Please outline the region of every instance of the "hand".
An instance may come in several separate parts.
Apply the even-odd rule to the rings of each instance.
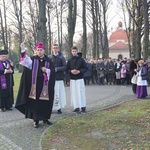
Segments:
[[[12,61],[11,64],[12,67],[14,65]]]
[[[46,67],[42,67],[41,69],[45,74],[46,70]]]
[[[81,72],[79,70],[73,69],[75,70],[71,70],[71,73],[75,75],[79,74]]]
[[[8,73],[13,73],[12,69],[9,69],[5,72]]]

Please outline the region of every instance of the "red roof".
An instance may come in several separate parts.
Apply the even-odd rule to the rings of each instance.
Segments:
[[[123,42],[120,41],[110,47],[109,50],[128,50],[129,48],[128,49],[128,44],[123,43]]]
[[[110,37],[109,42],[114,42],[118,40],[123,40],[127,41],[128,39],[127,40],[127,35],[125,31],[123,30],[118,30],[114,32],[113,32]]]

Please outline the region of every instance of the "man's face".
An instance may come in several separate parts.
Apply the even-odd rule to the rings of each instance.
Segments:
[[[0,59],[1,61],[5,61],[5,55],[0,55]]]
[[[73,56],[77,56],[77,51],[78,53],[77,49],[72,49],[71,53],[72,53]]]
[[[56,54],[58,53],[58,46],[53,46],[52,49],[53,53]]]
[[[5,60],[9,60],[9,55],[5,55]]]
[[[37,48],[35,51],[36,55],[41,58],[44,57],[45,51],[45,50],[41,48]]]

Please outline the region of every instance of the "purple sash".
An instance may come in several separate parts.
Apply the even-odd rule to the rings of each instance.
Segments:
[[[2,90],[8,89],[7,88],[6,78],[4,74],[3,74],[1,75],[0,76],[1,84]],[[0,70],[3,70],[4,72],[4,67],[2,62],[0,60]]]
[[[37,75],[39,63],[40,62],[36,59],[34,59],[33,69],[32,74],[32,83],[31,90],[29,96],[29,98],[34,99],[36,99],[36,89]],[[45,77],[46,73],[42,74],[44,75],[43,87],[42,91],[40,95],[40,98],[38,99],[43,100],[49,100],[48,87],[48,80],[45,80]],[[48,68],[49,68],[49,62],[46,61],[45,63],[45,67]]]
[[[39,99],[44,100],[49,100],[48,87],[48,81],[47,74],[45,73],[43,74],[44,76],[43,88]],[[49,68],[49,64],[46,60],[45,65],[46,66],[44,67]]]

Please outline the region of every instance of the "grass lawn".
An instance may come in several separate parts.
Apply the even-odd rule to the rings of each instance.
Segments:
[[[84,115],[80,115],[75,117],[63,119],[52,126],[46,133],[43,138],[42,143],[43,150],[107,150],[105,149],[114,150],[150,150],[150,100],[135,100],[130,102],[127,102],[117,107],[111,109],[100,111],[93,113]]]
[[[15,73],[14,76],[14,89],[13,87],[14,91],[14,100],[16,100],[17,95],[20,83],[21,73]]]

